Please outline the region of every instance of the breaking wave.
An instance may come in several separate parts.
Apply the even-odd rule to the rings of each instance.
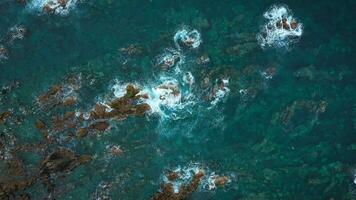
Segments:
[[[298,42],[303,33],[303,25],[295,18],[294,18],[292,13],[287,6],[283,5],[273,5],[265,12],[263,16],[268,22],[262,26],[260,32],[257,36],[257,40],[262,48],[272,47],[279,48],[284,47],[289,48],[291,44]]]

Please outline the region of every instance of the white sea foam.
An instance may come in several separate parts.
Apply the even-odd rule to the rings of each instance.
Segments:
[[[150,84],[140,85],[136,83],[123,83],[116,80],[114,85],[111,88],[115,97],[120,98],[124,96],[126,92],[126,87],[130,84],[134,85],[140,89],[139,95],[147,95],[148,99],[142,98],[139,100],[143,103],[147,103],[151,107],[150,114],[157,114],[164,118],[170,118],[173,116],[180,116],[176,113],[182,110],[187,106],[193,103],[189,98],[191,92],[183,90],[182,86],[176,79],[168,77],[163,76],[162,75],[158,81]]]
[[[221,178],[221,176],[216,174],[215,172],[211,172],[207,177],[208,178],[203,179],[202,182],[202,188],[209,190],[213,190],[217,188],[217,179],[220,178]],[[230,178],[226,176],[226,184],[231,182],[231,179]]]
[[[179,174],[178,175],[177,179],[173,180],[169,180],[166,173],[162,177],[163,182],[166,183],[171,183],[173,186],[174,192],[177,193],[178,193],[181,186],[185,185],[190,183],[194,176],[195,175],[200,172],[204,172],[203,168],[202,167],[199,163],[192,163],[187,166],[183,167],[183,168],[179,166],[171,171],[173,173]]]
[[[265,12],[263,16],[268,20],[267,23],[262,26],[260,32],[257,36],[257,40],[262,48],[271,47],[275,47],[277,48],[284,47],[288,48],[291,44],[298,42],[303,33],[303,25],[294,18],[292,13],[287,6],[283,5],[274,5]]]
[[[187,28],[182,28],[175,33],[174,38],[174,42],[176,46],[176,48],[180,50],[182,47],[183,46],[195,49],[199,47],[202,42],[201,38],[201,34],[196,30],[191,30]]]
[[[183,81],[184,83],[189,85],[190,87],[195,83],[195,79],[191,72],[186,72],[183,76]]]
[[[69,14],[71,10],[75,9],[77,2],[77,0],[62,0],[64,2],[66,2],[64,7],[61,5],[61,0],[36,0],[32,0],[27,6],[28,9],[39,13],[43,13],[47,8],[47,12],[51,12],[55,14],[62,15],[67,15]]]
[[[230,92],[230,90],[228,86],[229,84],[229,79],[226,78],[226,79],[217,80],[215,85],[214,85],[211,98],[212,98],[211,105],[214,106],[219,102],[223,100]]]

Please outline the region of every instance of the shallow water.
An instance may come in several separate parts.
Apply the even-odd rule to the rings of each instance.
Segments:
[[[103,132],[92,132],[84,138],[70,137],[72,130],[50,131],[56,142],[46,146],[41,151],[18,151],[18,157],[22,161],[25,173],[21,175],[12,175],[5,165],[12,159],[0,157],[0,183],[6,184],[8,180],[16,180],[36,174],[45,157],[60,148],[66,148],[78,155],[91,155],[92,160],[69,171],[51,174],[51,182],[55,185],[54,190],[47,192],[47,187],[41,179],[23,191],[16,191],[14,195],[27,194],[33,199],[150,199],[159,190],[166,171],[198,165],[208,174],[214,173],[230,177],[230,181],[224,186],[210,190],[203,186],[208,178],[188,199],[356,199],[356,128],[355,35],[356,27],[354,10],[356,5],[355,1],[284,1],[303,28],[301,37],[287,45],[279,45],[262,48],[256,37],[267,23],[263,15],[272,5],[279,5],[277,1],[192,1],[134,0],[110,1],[78,0],[75,6],[65,14],[46,14],[37,9],[11,1],[3,0],[0,4],[0,35],[3,39],[14,25],[21,25],[27,28],[25,38],[8,43],[6,38],[0,41],[8,50],[8,58],[0,63],[0,84],[3,88],[0,100],[0,113],[11,109],[13,115],[0,124],[1,144],[5,143],[6,148],[0,149],[1,153],[24,144],[35,144],[43,140],[35,125],[36,120],[41,119],[50,127],[53,116],[61,115],[68,111],[89,112],[97,102],[108,104],[115,98],[115,86],[134,84],[148,94],[149,99],[141,99],[138,103],[147,103],[154,109],[142,116],[131,116],[123,120],[109,119],[110,128]],[[43,108],[37,101],[38,97],[56,84],[66,84],[65,78],[71,74],[80,77],[80,88],[74,92],[77,99],[76,104],[68,107]],[[188,31],[198,30],[202,43],[191,48],[180,41],[180,49],[174,39],[175,32],[184,29]],[[157,66],[157,61],[167,48],[178,50],[176,64],[171,67]],[[181,94],[178,99],[172,86],[164,91],[166,100],[160,98],[160,85],[173,79]],[[119,50],[132,44],[142,49],[142,53],[131,55]],[[112,146],[119,146],[123,151],[122,155],[112,155],[108,149]],[[189,71],[195,80],[191,83],[184,77]],[[206,54],[209,60],[203,63],[197,60]],[[19,81],[19,87],[13,85],[14,80]]]

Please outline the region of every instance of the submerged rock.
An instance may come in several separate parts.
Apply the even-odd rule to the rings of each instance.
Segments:
[[[144,49],[143,47],[135,44],[131,44],[126,47],[119,48],[119,52],[127,56],[138,56],[143,54],[145,50]]]
[[[74,154],[73,152],[67,149],[60,149],[47,156],[45,159],[42,163],[42,165],[40,169],[40,174],[43,175],[47,175],[58,172],[68,172],[72,170],[78,166],[89,162],[91,161],[91,157],[88,155],[79,156]]]

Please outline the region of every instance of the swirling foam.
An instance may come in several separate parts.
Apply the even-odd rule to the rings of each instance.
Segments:
[[[39,13],[43,13],[46,6],[49,6],[50,9],[53,9],[54,14],[61,15],[63,15],[64,16],[69,14],[71,10],[75,9],[77,2],[77,0],[67,0],[66,6],[64,7],[60,6],[59,0],[32,0],[27,6],[28,10],[34,11]]]
[[[199,47],[202,42],[200,33],[196,30],[190,30],[186,28],[182,28],[175,33],[174,38],[174,42],[176,46],[176,48],[180,50],[183,47],[181,46],[186,46],[186,47],[195,49]]]
[[[261,31],[257,36],[257,40],[262,48],[271,47],[275,47],[277,48],[284,47],[288,48],[291,44],[298,42],[303,33],[303,25],[294,18],[291,11],[289,10],[287,6],[281,5],[274,5],[268,9],[263,16],[269,21],[261,27]]]

